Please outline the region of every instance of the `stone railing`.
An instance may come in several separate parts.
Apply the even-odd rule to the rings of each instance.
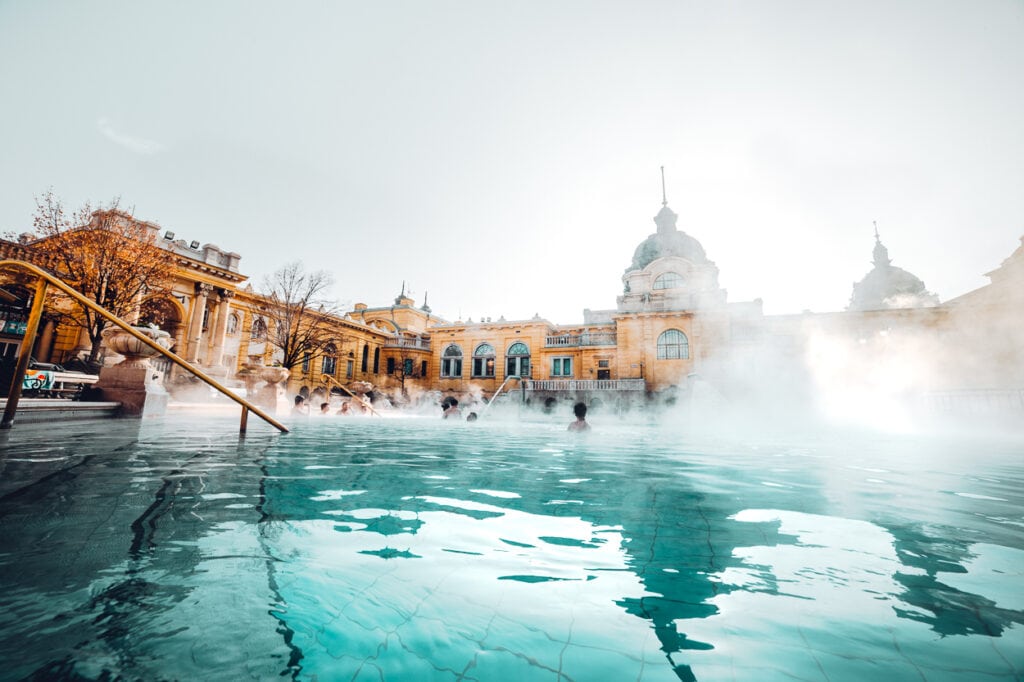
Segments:
[[[526,391],[644,391],[646,387],[645,379],[608,379],[590,380],[556,379],[543,380],[523,379]]]
[[[965,389],[961,390],[934,391],[923,394],[920,398],[921,405],[928,411],[939,413],[977,414],[998,413],[1011,413],[1024,414],[1024,389]]]
[[[387,348],[403,348],[429,351],[431,347],[431,342],[429,338],[402,338],[391,338],[386,340],[383,345]]]
[[[616,333],[585,333],[575,335],[571,334],[559,335],[550,335],[545,337],[545,347],[569,347],[592,346],[615,346],[617,342]]]

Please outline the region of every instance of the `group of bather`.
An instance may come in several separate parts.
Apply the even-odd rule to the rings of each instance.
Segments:
[[[350,399],[344,400],[337,411],[333,414],[344,416],[368,415],[375,411],[366,397],[353,395]],[[442,419],[462,420],[462,412],[457,398],[449,396],[441,400]],[[568,427],[568,431],[586,431],[590,429],[590,425],[586,421],[587,407],[585,403],[577,402],[573,409],[576,420],[570,423]],[[294,399],[293,415],[300,415],[309,416],[311,412],[305,396],[298,394]],[[329,402],[320,402],[318,415],[327,416],[332,415],[332,408]],[[466,417],[466,421],[471,422],[478,420],[478,413],[471,410]]]
[[[331,403],[325,401],[320,403],[318,413],[322,416],[336,415],[345,416],[357,416],[369,415],[373,410],[367,399],[355,395],[353,398],[343,401],[338,410],[332,413]],[[292,415],[299,415],[308,416],[312,413],[304,395],[295,395]]]

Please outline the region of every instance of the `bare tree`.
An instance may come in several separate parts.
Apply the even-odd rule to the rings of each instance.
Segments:
[[[268,341],[281,351],[281,365],[289,369],[303,362],[304,358],[312,360],[323,356],[329,344],[339,341],[333,318],[339,315],[338,304],[326,297],[334,279],[325,271],[306,272],[301,262],[296,261],[285,265],[264,280],[262,294],[264,298],[264,315],[274,328],[269,330]]]
[[[405,347],[401,347],[396,352],[392,352],[387,359],[387,373],[398,386],[402,401],[408,401],[409,397],[408,388],[406,384],[406,379],[418,379],[423,378],[421,374],[421,364],[424,356],[414,353]]]
[[[130,212],[120,209],[117,197],[106,206],[92,207],[88,202],[69,216],[58,197],[51,190],[35,200],[37,208],[33,220],[36,239],[29,246],[40,255],[45,265],[85,296],[118,317],[133,320],[145,298],[165,293],[170,285],[174,267],[173,259],[157,240],[158,228],[153,224],[137,220]],[[91,346],[88,361],[95,362],[100,354],[104,331],[110,324],[105,318],[59,294],[53,294],[62,321],[86,330]]]

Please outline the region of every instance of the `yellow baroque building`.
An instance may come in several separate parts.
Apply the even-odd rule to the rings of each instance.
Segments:
[[[696,238],[676,228],[677,216],[664,202],[654,219],[656,230],[638,245],[621,278],[622,292],[611,309],[584,310],[582,324],[558,326],[539,316],[526,320],[449,321],[435,315],[426,303],[420,306],[402,291],[390,305],[373,307],[360,303],[344,315],[326,317],[333,338],[324,356],[310,357],[290,370],[289,392],[329,391],[364,381],[396,402],[448,395],[471,401],[488,401],[498,393],[516,395],[540,407],[579,400],[623,407],[685,399],[699,390],[711,390],[728,400],[809,400],[824,376],[854,384],[882,361],[915,366],[916,377],[905,389],[923,395],[986,394],[1024,409],[1024,246],[988,275],[991,284],[940,304],[919,279],[893,265],[876,231],[873,269],[854,285],[848,309],[831,313],[765,316],[760,301],[730,302],[718,282],[718,269]],[[266,315],[266,302],[239,270],[241,257],[211,244],[184,241],[155,224],[142,222],[175,263],[174,283],[167,294],[140,302],[138,321],[154,321],[171,334],[176,354],[222,380],[244,384],[251,367],[275,362],[273,320]],[[8,281],[0,299],[0,358],[12,358],[20,344],[19,323],[27,314],[27,289]],[[38,360],[68,364],[79,356],[84,346],[81,333],[49,322],[32,352]],[[0,257],[36,261],[30,238],[18,242],[0,241]],[[165,381],[171,389],[186,387],[189,380],[167,364]]]

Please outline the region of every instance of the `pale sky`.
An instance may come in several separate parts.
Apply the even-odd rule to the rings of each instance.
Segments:
[[[733,302],[763,298],[766,313],[842,310],[855,282],[869,272],[875,220],[895,265],[915,273],[944,301],[981,286],[1024,236],[1024,3],[1020,0],[909,0],[697,2],[512,1],[304,2],[110,2],[0,0],[0,231],[29,229],[35,197],[51,187],[71,207],[121,196],[123,206],[181,236],[242,254],[241,268],[257,288],[264,276],[292,259],[333,273],[338,300],[388,306],[406,281],[415,299],[448,319],[542,316],[560,325],[582,322],[582,309],[613,309],[634,249],[650,233],[661,202],[660,166],[665,166],[669,205],[679,216],[678,227],[702,242]]]

